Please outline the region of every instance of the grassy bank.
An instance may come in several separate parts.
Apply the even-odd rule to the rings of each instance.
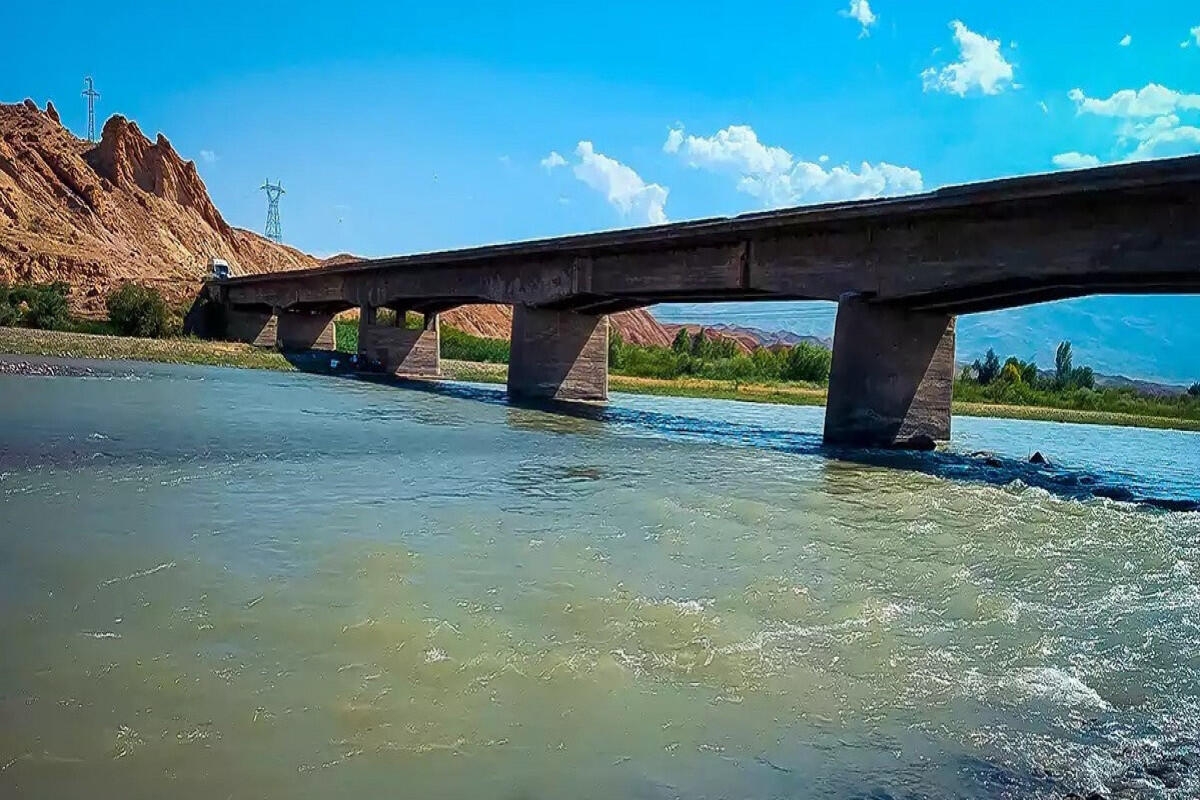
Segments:
[[[188,338],[149,339],[0,327],[0,354],[111,360],[116,359],[292,371],[294,367],[278,352],[237,343],[206,341]],[[826,394],[824,387],[800,383],[762,383],[689,377],[662,379],[611,374],[610,390],[638,394],[706,398],[795,405],[824,405]],[[1148,398],[1141,413],[1088,409],[1018,405],[955,399],[953,413],[969,416],[1068,422],[1200,431],[1200,419],[1157,413]],[[450,358],[443,341],[442,372],[446,379],[490,383],[504,383],[507,373],[505,364]],[[1169,410],[1176,409],[1168,399],[1160,405]],[[469,340],[463,348],[468,354],[475,345]]]
[[[692,378],[666,380],[612,374],[609,381],[610,391],[637,394],[702,398],[793,405],[824,406],[826,399],[826,388],[801,384],[762,384]],[[1200,420],[1148,414],[1135,414],[1105,411],[1009,405],[954,400],[952,413],[963,416],[1110,425],[1117,426],[1200,431]],[[507,371],[505,365],[443,360],[442,365],[443,376],[450,379],[486,383],[505,383]]]
[[[210,341],[188,338],[150,339],[20,328],[0,328],[0,354],[107,360],[134,360],[151,362],[241,367],[258,369],[289,370],[294,369],[282,355],[272,350],[257,348],[246,344]]]

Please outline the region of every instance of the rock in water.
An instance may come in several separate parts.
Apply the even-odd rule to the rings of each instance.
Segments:
[[[1029,459],[1029,463],[1033,464],[1049,466],[1050,461],[1038,451],[1035,451]]]

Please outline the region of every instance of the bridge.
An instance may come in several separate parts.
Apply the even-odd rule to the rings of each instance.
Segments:
[[[200,335],[292,349],[333,348],[335,313],[359,308],[359,351],[396,375],[435,376],[439,369],[439,313],[465,303],[512,304],[513,314],[508,390],[511,398],[607,399],[608,313],[660,303],[827,299],[838,303],[824,435],[827,443],[852,446],[925,447],[949,439],[956,315],[1095,294],[1200,293],[1200,155],[958,186],[901,198],[837,203],[635,229],[363,261],[330,268],[243,276],[206,284],[188,323]],[[420,330],[379,324],[376,311],[385,308],[424,315]]]

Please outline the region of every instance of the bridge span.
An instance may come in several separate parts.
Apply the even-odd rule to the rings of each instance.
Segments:
[[[635,229],[370,260],[330,268],[248,275],[206,284],[187,323],[198,334],[290,349],[334,346],[333,315],[360,308],[359,351],[399,375],[438,375],[439,363],[438,313],[462,304],[497,303],[514,306],[508,391],[511,397],[601,400],[607,398],[608,313],[659,303],[829,299],[838,303],[824,437],[831,445],[921,447],[949,439],[956,315],[1094,294],[1200,293],[1200,155],[952,187],[914,196],[821,205]],[[425,315],[420,331],[377,324],[379,308]]]

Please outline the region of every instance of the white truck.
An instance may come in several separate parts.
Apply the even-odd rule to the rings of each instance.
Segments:
[[[211,257],[209,261],[209,273],[210,279],[219,281],[226,280],[230,277],[231,273],[229,264],[223,259]]]

